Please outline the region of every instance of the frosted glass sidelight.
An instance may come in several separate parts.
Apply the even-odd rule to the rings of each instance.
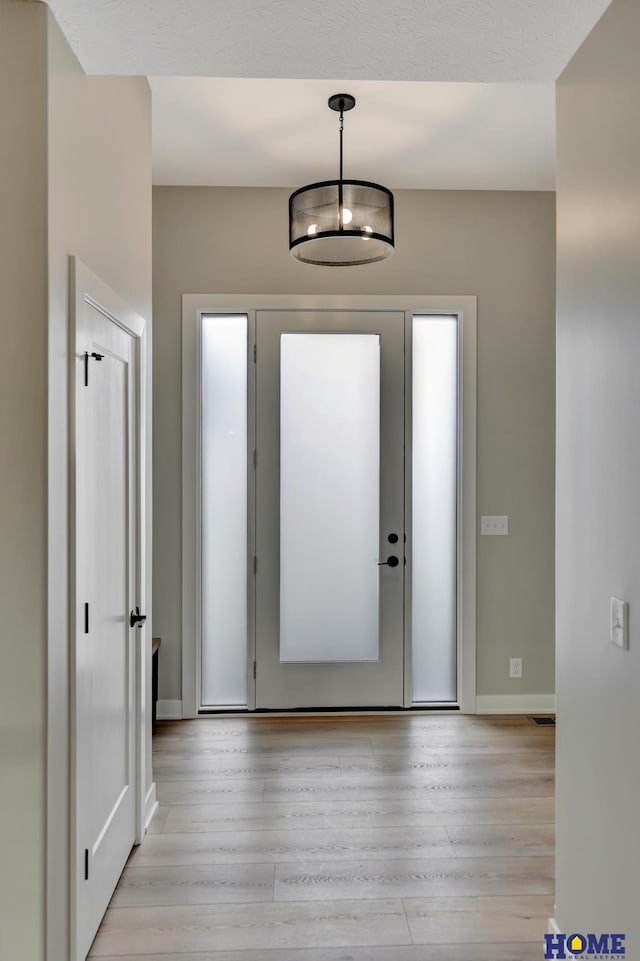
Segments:
[[[203,706],[247,705],[247,354],[248,320],[246,315],[206,315],[202,317],[201,366],[202,395],[201,438],[202,513],[201,692]]]
[[[414,702],[454,702],[457,698],[457,466],[458,325],[456,316],[413,316],[412,476],[412,670]]]
[[[281,335],[280,620],[280,660],[286,662],[377,661],[379,654],[379,569],[377,565],[379,544],[380,450],[380,337],[375,334],[285,334]]]

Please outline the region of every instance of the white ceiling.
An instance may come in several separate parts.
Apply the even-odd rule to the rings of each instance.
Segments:
[[[153,78],[154,183],[161,184],[292,187],[338,176],[338,116],[326,106],[329,95],[346,90],[357,97],[356,108],[345,115],[345,176],[380,182],[392,188],[471,189],[554,189],[554,85],[481,84],[353,81]]]
[[[328,95],[346,90],[359,98],[356,110],[345,118],[345,176],[381,181],[391,187],[513,189],[552,189],[554,183],[553,82],[611,0],[237,0],[48,0],[87,73],[149,75],[154,97],[154,181],[167,184],[269,185],[291,186],[336,176],[336,116],[325,106]]]

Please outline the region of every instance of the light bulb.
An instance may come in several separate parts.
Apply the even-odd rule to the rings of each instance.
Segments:
[[[351,223],[353,216],[351,211],[349,208],[343,207],[342,214],[342,221],[344,225]]]
[[[308,236],[311,236],[316,234],[318,229],[318,225],[314,223],[309,226],[307,232]]]

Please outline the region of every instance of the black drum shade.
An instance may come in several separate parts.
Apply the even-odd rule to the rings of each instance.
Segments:
[[[370,263],[386,259],[394,252],[394,221],[393,194],[387,188],[371,182],[354,180],[337,180],[312,184],[295,191],[289,199],[290,251],[292,257],[305,263],[328,266],[344,266]]]

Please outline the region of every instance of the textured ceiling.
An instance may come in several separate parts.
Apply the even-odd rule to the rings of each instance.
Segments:
[[[154,176],[155,184],[243,186],[294,186],[338,176],[338,116],[327,108],[327,96],[345,89],[357,97],[357,107],[345,116],[345,176],[385,183],[390,188],[455,189],[554,189],[554,84],[528,85],[308,80],[304,81],[194,78],[152,78],[153,104]]]
[[[553,82],[611,0],[48,0],[86,71],[90,73],[269,78],[320,78],[484,82]]]

